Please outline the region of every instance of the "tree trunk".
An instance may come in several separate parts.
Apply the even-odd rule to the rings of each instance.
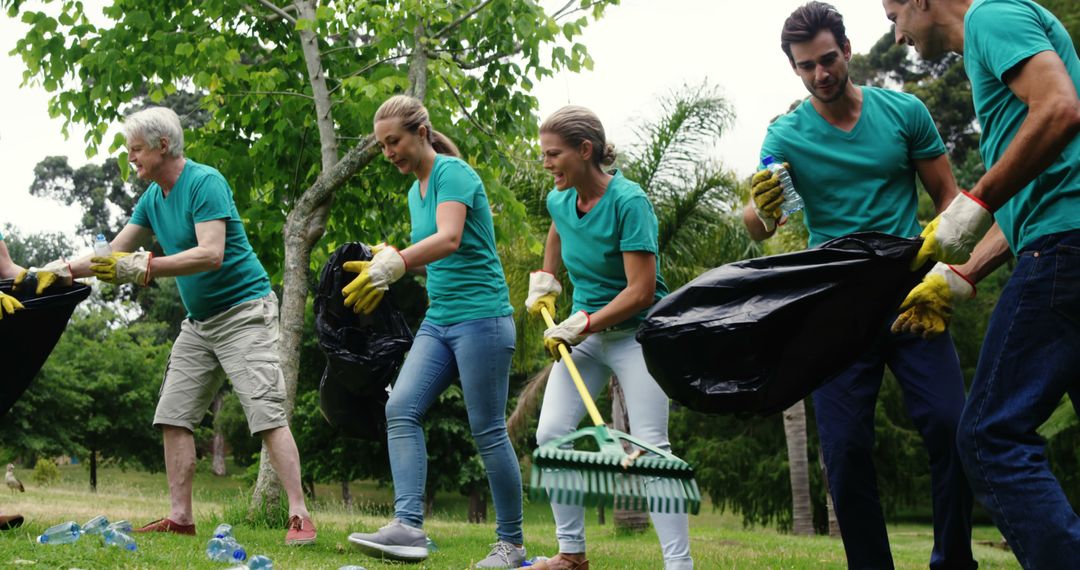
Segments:
[[[89,449],[90,467],[90,486],[91,492],[96,493],[97,489],[97,450],[93,449]]]
[[[487,493],[485,489],[479,488],[474,488],[471,492],[469,498],[469,504],[468,519],[470,523],[485,523],[487,520]]]
[[[433,515],[436,496],[436,490],[430,485],[428,485],[425,495],[425,518],[431,517]]]
[[[212,441],[212,473],[217,476],[221,477],[226,475],[225,445],[225,437],[217,421],[215,421],[214,430]],[[223,404],[223,393],[219,391],[212,403],[211,410],[216,419],[220,411]]]
[[[351,509],[353,505],[353,500],[350,489],[350,481],[342,479],[341,484],[341,491],[343,503],[346,509]]]
[[[616,506],[613,510],[614,525],[617,530],[636,532],[643,532],[649,528],[649,515],[647,511],[627,509]],[[610,382],[610,393],[612,401],[612,417],[614,430],[630,433],[628,413],[623,392],[616,376],[612,375]],[[629,444],[624,442],[625,451],[631,451]]]
[[[606,524],[606,510],[604,504],[599,504],[597,507],[598,524],[602,526]]]
[[[316,482],[312,478],[308,477],[302,477],[302,488],[306,498],[313,501],[316,499]]]
[[[788,453],[790,484],[792,493],[793,521],[792,531],[795,535],[812,536],[814,532],[808,469],[805,403],[801,400],[783,412],[783,420]]]
[[[819,462],[822,473],[822,478],[825,486],[826,494],[826,500],[828,523],[828,533],[831,538],[841,538],[841,532],[835,512],[830,489],[827,468],[823,456],[823,452],[819,449]]]

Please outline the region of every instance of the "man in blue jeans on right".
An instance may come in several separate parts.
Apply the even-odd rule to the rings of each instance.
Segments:
[[[847,64],[851,52],[841,15],[830,4],[811,2],[795,10],[785,22],[780,44],[812,97],[771,124],[760,151],[790,165],[795,184],[805,203],[805,219],[811,247],[853,232],[876,231],[907,238],[918,235],[916,176],[921,180],[939,213],[955,198],[957,190],[943,143],[926,106],[912,95],[880,88],[855,86],[849,78]],[[858,569],[885,569],[893,566],[885,520],[879,496],[873,459],[875,408],[886,364],[893,372],[903,392],[905,408],[919,432],[929,456],[932,485],[934,544],[929,557],[931,569],[971,569],[977,566],[971,555],[971,509],[973,501],[954,441],[964,400],[963,377],[952,341],[947,334],[933,339],[889,333],[893,318],[883,319],[872,346],[845,370],[813,393],[815,415],[831,492],[849,566]],[[769,238],[782,218],[780,207],[783,200],[776,176],[764,169],[752,178],[752,200],[742,216],[753,240]],[[946,294],[969,297],[975,292],[962,275],[963,269],[938,265],[932,272],[950,285]]]
[[[1015,251],[1018,260],[991,317],[971,390],[958,430],[958,447],[975,494],[991,514],[1020,563],[1027,569],[1075,568],[1080,565],[1080,520],[1048,466],[1044,439],[1036,432],[1066,394],[1080,407],[1080,96],[1080,59],[1066,29],[1054,15],[1031,0],[883,0],[886,16],[896,24],[896,41],[913,45],[923,57],[934,58],[947,51],[961,53],[971,84],[975,110],[982,129],[979,148],[988,171],[969,193],[961,195],[922,232],[925,241],[914,266],[930,261],[966,263],[974,280],[983,277]],[[896,328],[913,332],[936,331],[928,322],[943,320],[940,285],[925,280],[909,294]],[[1003,232],[993,232],[979,242],[995,219]]]

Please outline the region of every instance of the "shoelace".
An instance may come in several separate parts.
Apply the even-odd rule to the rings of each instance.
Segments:
[[[488,556],[497,556],[501,557],[502,561],[509,564],[511,555],[514,553],[515,547],[507,542],[499,541],[492,544],[492,549]]]

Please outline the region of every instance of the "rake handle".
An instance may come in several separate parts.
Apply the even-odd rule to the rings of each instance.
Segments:
[[[595,426],[606,426],[577,368],[570,356],[570,352],[564,343],[559,343],[558,348],[563,360]],[[549,328],[557,326],[545,306],[541,308],[541,312],[546,324]]]

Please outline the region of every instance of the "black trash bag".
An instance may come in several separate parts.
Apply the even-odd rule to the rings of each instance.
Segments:
[[[68,287],[56,286],[50,287],[40,296],[35,295],[36,282],[30,280],[21,287],[19,292],[12,292],[13,279],[0,280],[0,292],[14,296],[23,304],[24,308],[4,317],[0,322],[0,362],[4,363],[0,376],[0,418],[4,417],[33,381],[63,333],[76,306],[88,297],[91,291],[90,287],[77,282]]]
[[[740,261],[710,270],[657,303],[639,327],[636,338],[641,343],[648,369],[670,398],[691,409],[704,413],[770,415],[784,410],[851,365],[872,343],[907,294],[927,272],[931,264],[916,273],[908,268],[922,241],[873,232],[851,234],[801,252]]]
[[[347,243],[338,248],[323,267],[314,303],[315,324],[319,345],[328,359],[320,384],[320,408],[327,421],[346,436],[370,440],[382,440],[385,436],[385,404],[388,398],[386,388],[395,377],[412,342],[413,336],[404,316],[394,305],[389,292],[371,315],[358,315],[343,305],[342,290],[357,274],[344,271],[341,267],[345,262],[371,260],[371,249],[362,243]]]

